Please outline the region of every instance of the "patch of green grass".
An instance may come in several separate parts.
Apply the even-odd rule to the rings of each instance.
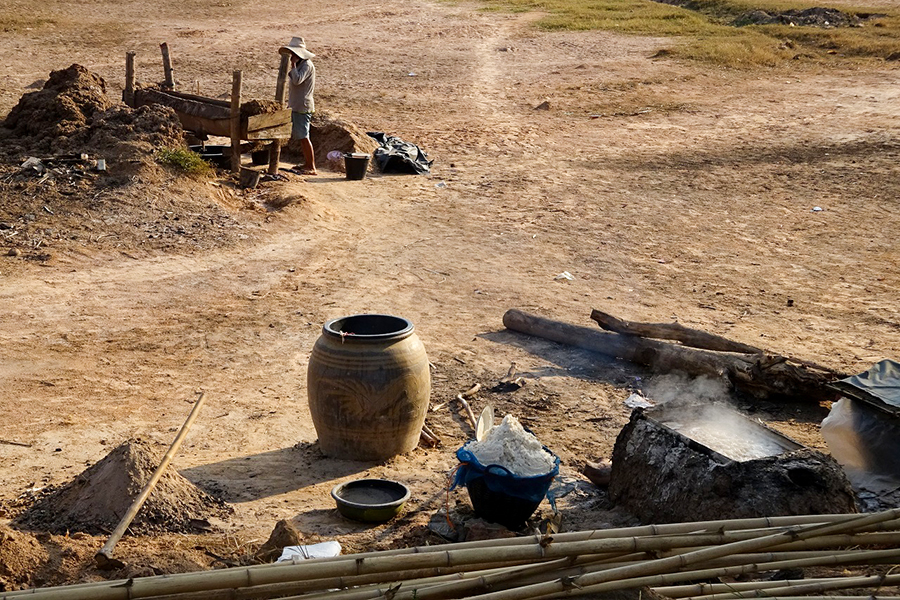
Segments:
[[[730,24],[741,15],[756,10],[779,12],[822,5],[794,0],[686,0],[677,6],[646,0],[486,0],[491,10],[536,11],[546,15],[537,22],[538,27],[550,30],[608,30],[629,34],[677,38],[665,53],[674,57],[718,64],[731,67],[775,65],[791,60],[879,59],[896,60],[900,55],[900,14],[890,14],[865,21],[861,27],[824,28],[811,26],[757,25],[737,27]],[[868,14],[886,12],[857,7],[841,9],[849,14]]]
[[[180,170],[186,174],[196,176],[207,175],[212,172],[212,166],[206,161],[202,159],[200,155],[186,148],[163,148],[156,153],[156,159],[160,164]]]

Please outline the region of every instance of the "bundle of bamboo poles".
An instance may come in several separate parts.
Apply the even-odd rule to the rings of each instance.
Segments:
[[[785,569],[857,565],[895,565],[900,563],[900,508],[871,514],[817,515],[698,522],[575,532],[402,549],[275,564],[0,593],[0,599],[62,600],[88,598],[98,600],[150,598],[157,600],[259,600],[278,598],[313,600],[441,600],[464,598],[483,600],[540,600],[634,588],[650,587],[667,597],[714,600],[764,596],[768,598],[821,597],[828,591],[900,585],[900,575],[865,577],[833,577],[799,581],[714,583],[721,578]]]

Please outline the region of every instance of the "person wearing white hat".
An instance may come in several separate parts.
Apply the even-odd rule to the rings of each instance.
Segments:
[[[294,37],[288,46],[281,47],[279,52],[291,56],[291,68],[289,72],[290,84],[288,98],[288,106],[292,111],[292,139],[299,140],[304,159],[303,174],[316,175],[314,149],[309,137],[311,116],[314,112],[315,67],[311,60],[315,55],[307,50],[303,37]]]

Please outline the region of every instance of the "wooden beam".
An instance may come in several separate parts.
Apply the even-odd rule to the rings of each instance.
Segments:
[[[174,90],[174,82],[173,69],[168,47],[166,41],[160,44],[162,55],[164,70],[164,87],[170,90]]]
[[[265,129],[259,129],[252,131],[242,131],[244,139],[252,141],[260,141],[267,140],[280,141],[289,139],[291,134],[291,127],[290,123],[279,124]]]
[[[134,98],[135,76],[134,64],[135,52],[126,52],[126,63],[125,86],[123,93],[123,102],[134,109]]]
[[[240,147],[241,137],[241,110],[242,71],[236,69],[233,73],[233,84],[231,96],[231,131],[232,155],[231,164],[233,173],[239,174],[241,165],[241,151]]]
[[[286,82],[290,66],[290,58],[286,55],[281,55],[279,68],[276,85],[275,99],[279,104],[284,105],[286,88]],[[281,150],[282,144],[281,140],[277,139],[271,143],[270,148],[269,163],[267,172],[272,175],[277,174],[280,161]],[[290,137],[290,131],[287,136]]]
[[[249,133],[289,124],[291,119],[291,110],[283,109],[275,112],[263,113],[249,116],[247,120],[247,132]]]

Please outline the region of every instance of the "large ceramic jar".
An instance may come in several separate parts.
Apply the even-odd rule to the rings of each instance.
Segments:
[[[430,398],[430,375],[428,358],[411,322],[401,317],[363,313],[328,321],[315,344],[309,361],[307,386],[309,407],[323,454],[337,458],[363,460],[379,460],[410,451],[417,446]]]

